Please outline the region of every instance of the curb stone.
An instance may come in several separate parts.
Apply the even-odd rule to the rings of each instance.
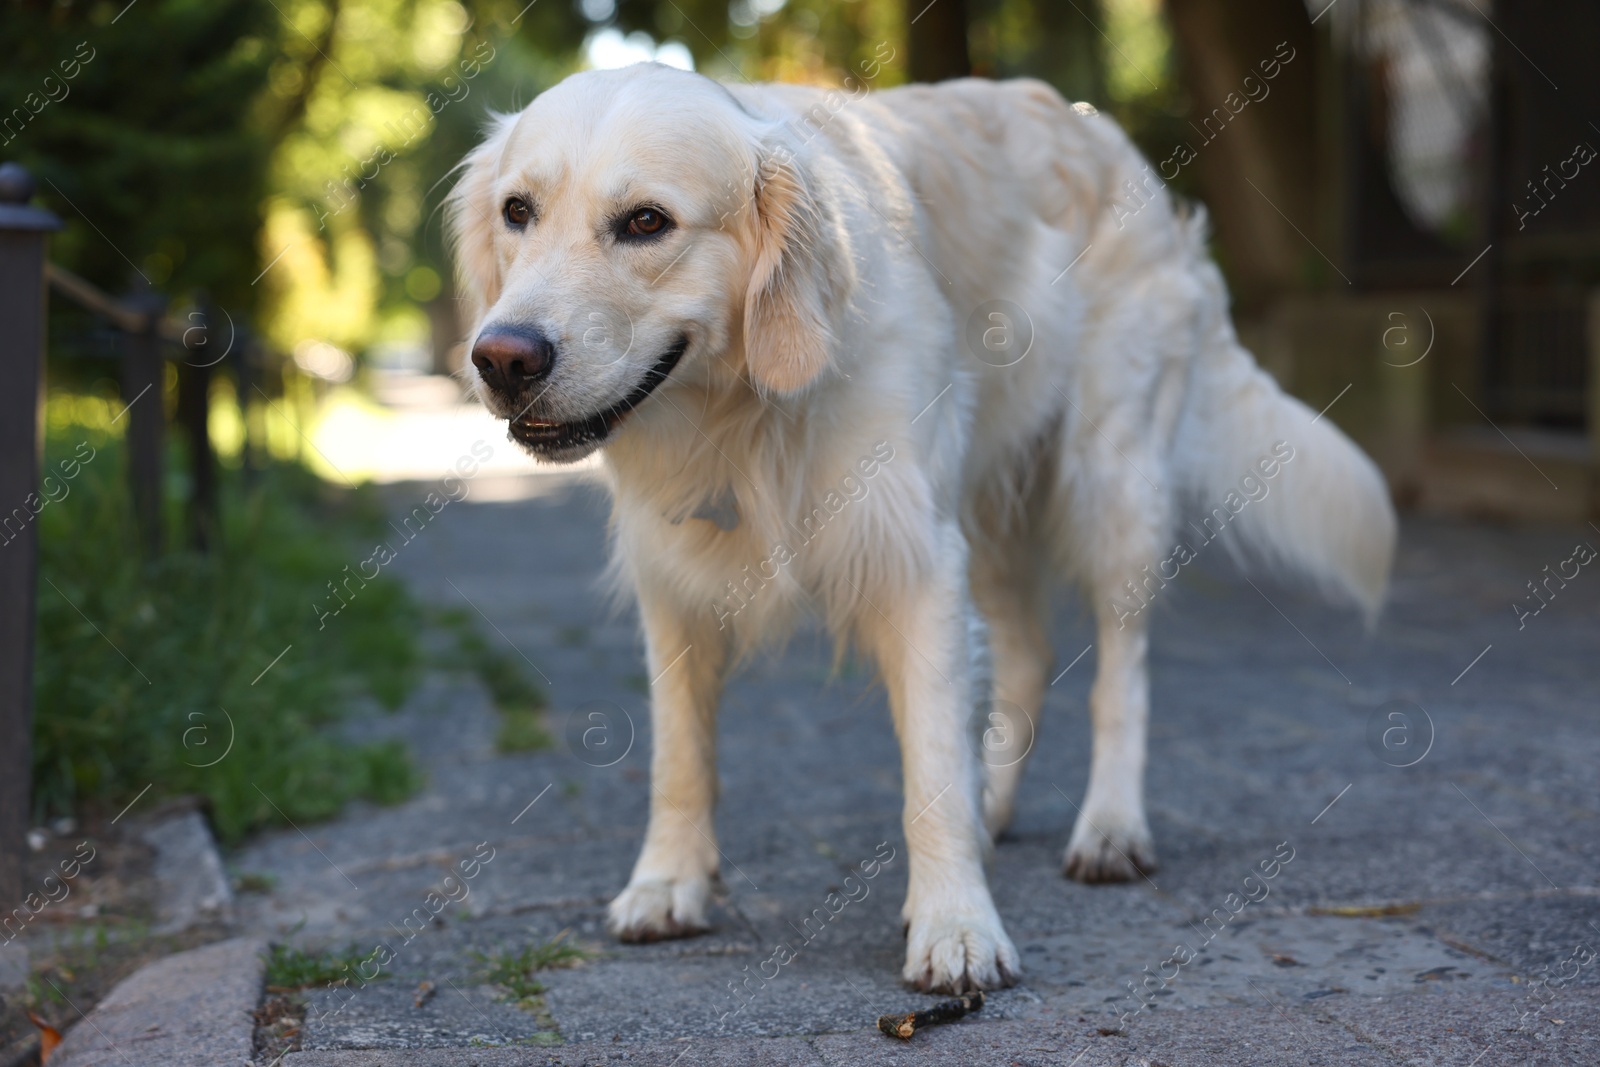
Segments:
[[[12,997],[21,997],[25,991],[26,981],[31,972],[29,948],[18,939],[0,944],[0,1005],[4,1004]],[[20,1067],[24,1064],[33,1064],[40,1048],[37,1033],[31,1033],[0,1049],[0,1067]]]
[[[23,989],[31,972],[30,955],[27,945],[16,940],[0,944],[0,997]]]
[[[233,895],[209,826],[198,811],[190,810],[154,821],[140,831],[140,837],[156,851],[157,915],[156,933],[175,933],[203,922],[231,922],[234,909]]]
[[[233,939],[169,956],[145,966],[117,985],[101,1003],[69,1031],[50,1061],[52,1067],[213,1067],[249,1064],[253,1052],[254,1010],[259,1002],[264,978],[266,939],[253,937]]]

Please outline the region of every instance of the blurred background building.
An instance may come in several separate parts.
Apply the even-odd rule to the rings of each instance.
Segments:
[[[1037,76],[1119,118],[1173,190],[1208,206],[1241,333],[1285,385],[1357,436],[1381,461],[1403,506],[1512,518],[1580,517],[1595,513],[1600,383],[1600,165],[1600,79],[1583,50],[1600,35],[1600,7],[1572,0],[1520,5],[1471,0],[526,0],[13,0],[0,11],[0,159],[22,161],[40,180],[40,200],[68,223],[51,248],[54,262],[113,294],[155,289],[177,309],[208,304],[247,324],[279,361],[262,394],[298,397],[320,445],[333,425],[367,437],[386,411],[450,398],[462,340],[438,210],[453,167],[474,140],[488,109],[513,110],[573,70],[653,59],[723,78],[852,84],[871,63],[873,87],[959,76]],[[52,303],[50,382],[63,390],[115,393],[116,357],[106,324],[61,300]],[[225,461],[249,403],[212,416]]]

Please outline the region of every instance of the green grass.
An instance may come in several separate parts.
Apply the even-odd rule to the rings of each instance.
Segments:
[[[517,1047],[521,1046],[542,1047],[553,1047],[562,1045],[566,1043],[559,1033],[554,1031],[540,1031],[528,1036],[512,1041],[509,1046],[489,1042],[480,1037],[475,1036],[470,1039],[467,1047],[475,1049],[484,1048]]]
[[[546,989],[534,976],[537,972],[570,967],[592,958],[594,954],[577,946],[565,942],[566,930],[544,943],[526,945],[516,952],[504,951],[486,954],[474,953],[475,958],[484,966],[484,979],[503,988],[511,999],[518,1002],[530,1001],[543,993]]]
[[[552,743],[549,733],[545,728],[543,714],[531,709],[501,709],[501,721],[496,731],[495,742],[496,750],[503,753],[525,752],[547,749]]]
[[[549,703],[546,692],[528,677],[519,655],[509,649],[497,634],[495,645],[479,631],[469,613],[453,610],[440,613],[437,620],[456,635],[456,662],[473,671],[488,690],[501,718],[496,735],[496,750],[506,753],[533,751],[549,748],[553,742],[546,728],[543,713]]]
[[[36,633],[33,808],[37,819],[94,810],[113,813],[152,785],[143,807],[162,795],[197,794],[206,798],[219,837],[232,844],[257,827],[330,818],[354,797],[390,804],[416,791],[420,778],[400,741],[356,745],[337,736],[336,724],[347,709],[369,696],[392,708],[408,695],[422,667],[417,635],[423,616],[398,581],[382,573],[360,590],[339,615],[319,621],[317,606],[329,599],[328,584],[369,557],[384,525],[375,493],[332,488],[299,467],[273,467],[249,493],[234,474],[224,476],[219,543],[209,555],[176,548],[151,561],[137,550],[119,437],[52,418],[45,465],[51,471],[85,439],[97,452],[68,484],[70,492],[37,515],[40,553]],[[177,500],[168,502],[169,542],[181,528]]]
[[[371,951],[352,944],[342,949],[327,948],[316,950],[307,950],[283,944],[273,944],[266,959],[265,985],[273,990],[288,991],[335,985],[347,980],[356,970],[358,964],[369,957]],[[380,971],[377,977],[386,977],[385,973]]]

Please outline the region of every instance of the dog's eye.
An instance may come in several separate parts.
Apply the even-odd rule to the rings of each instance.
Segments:
[[[523,227],[528,223],[532,215],[531,208],[525,200],[517,197],[511,197],[505,203],[503,209],[503,215],[508,224],[514,227]]]
[[[665,214],[656,208],[646,207],[635,211],[627,220],[625,228],[626,236],[640,238],[656,236],[662,232],[670,225],[670,221]]]

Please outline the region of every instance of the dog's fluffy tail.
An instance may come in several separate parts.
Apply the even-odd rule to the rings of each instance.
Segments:
[[[1222,528],[1231,531],[1223,540],[1240,564],[1258,563],[1308,581],[1330,599],[1360,607],[1370,625],[1375,620],[1383,601],[1395,545],[1397,524],[1384,478],[1372,460],[1329,420],[1283,392],[1238,341],[1224,311],[1211,334],[1213,338],[1193,368],[1192,389],[1175,439],[1174,470],[1189,505],[1179,512],[1180,522],[1196,511],[1203,517],[1187,531],[1202,538],[1216,537]],[[1220,275],[1206,262],[1217,297],[1222,300]]]

